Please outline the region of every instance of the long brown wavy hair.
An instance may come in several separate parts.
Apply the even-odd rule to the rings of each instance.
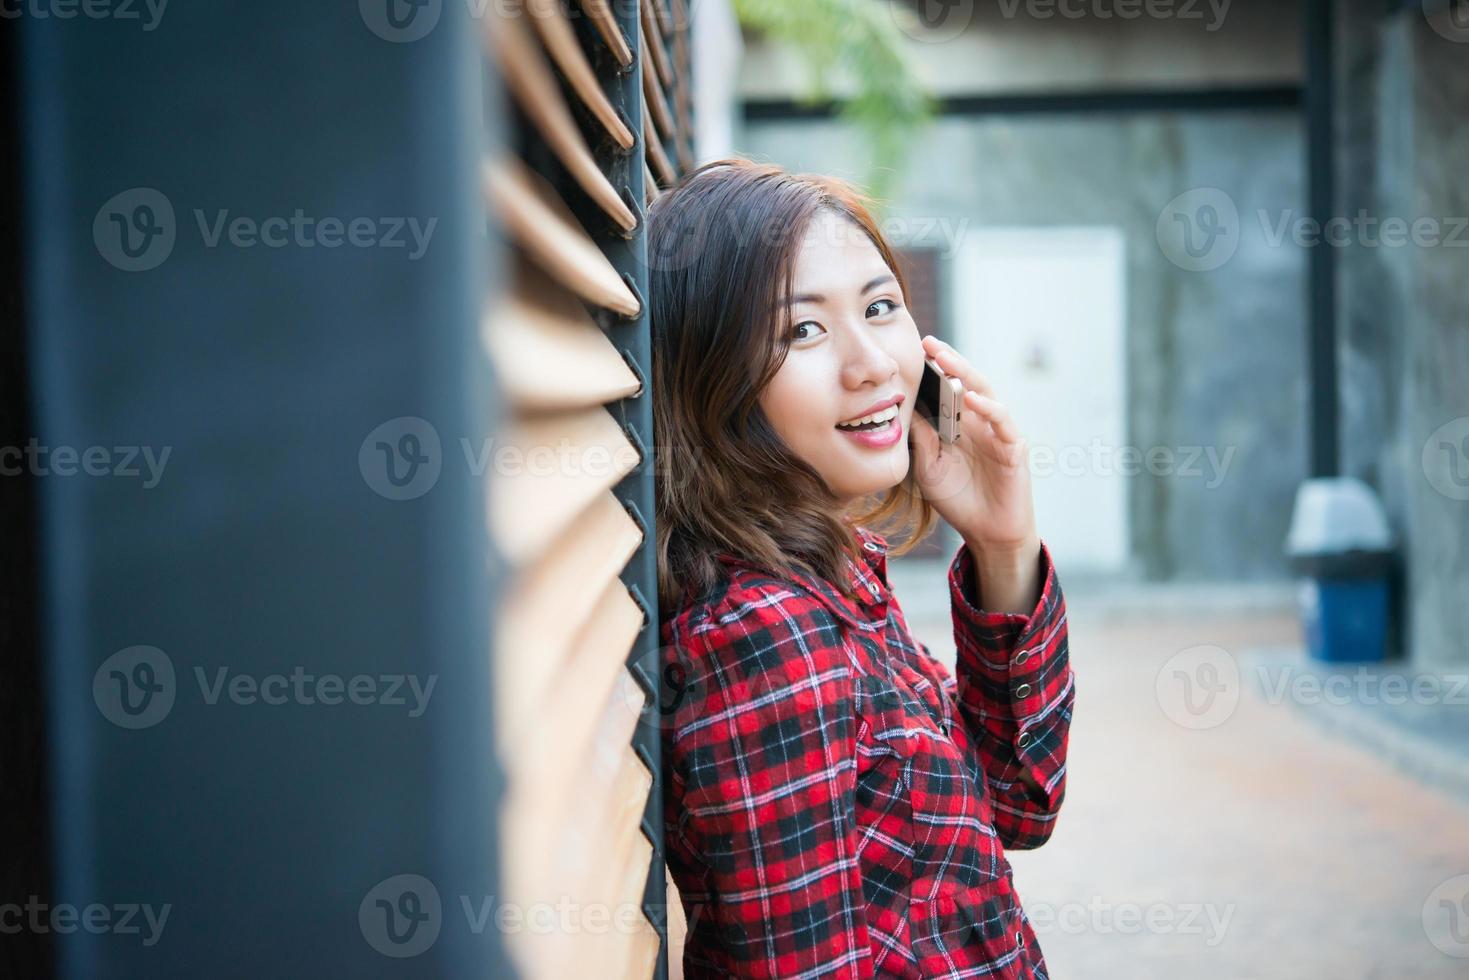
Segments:
[[[907,534],[890,552],[900,556],[922,541],[936,523],[936,514],[917,488],[913,464],[900,484],[865,498],[846,512],[818,473],[783,442],[758,404],[759,394],[783,364],[791,340],[781,326],[791,298],[796,257],[809,222],[826,210],[850,220],[870,238],[897,279],[907,303],[906,278],[868,208],[872,200],[844,179],[792,172],[737,157],[705,163],[663,193],[650,208],[648,222],[656,475],[656,543],[661,615],[673,615],[683,601],[703,595],[722,579],[719,552],[729,553],[787,578],[795,569],[827,580],[850,599],[854,591],[845,563],[860,551],[853,525],[870,526],[892,539]]]

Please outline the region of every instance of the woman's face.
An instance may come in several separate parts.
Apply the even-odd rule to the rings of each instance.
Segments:
[[[905,478],[910,465],[908,435],[925,356],[917,326],[905,305],[899,284],[874,244],[857,224],[837,214],[823,210],[813,217],[794,264],[793,307],[778,315],[777,328],[790,338],[790,348],[781,368],[760,395],[760,404],[776,431],[796,454],[815,469],[843,503],[890,488]],[[880,423],[853,430],[855,421],[876,412]]]

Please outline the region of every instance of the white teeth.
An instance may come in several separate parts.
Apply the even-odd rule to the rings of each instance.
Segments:
[[[898,405],[893,405],[883,410],[857,419],[839,423],[837,427],[848,428],[868,423],[885,422],[895,418],[898,413]]]

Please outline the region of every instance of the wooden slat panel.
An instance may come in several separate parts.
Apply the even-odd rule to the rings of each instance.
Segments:
[[[633,938],[626,968],[622,975],[637,980],[653,977],[657,962],[661,944],[657,931],[650,925],[645,929],[640,929]],[[677,979],[670,972],[670,980],[677,980],[682,977],[682,966],[680,962]]]
[[[487,305],[481,324],[482,338],[508,399],[521,411],[528,412],[582,408],[640,394],[643,387],[629,365],[578,300],[533,265],[521,261],[510,302],[493,301]]]
[[[573,90],[592,115],[602,124],[613,141],[625,150],[633,149],[635,137],[606,96],[572,29],[558,0],[526,0],[533,22],[545,47]]]
[[[506,82],[527,115],[571,176],[595,203],[625,232],[636,228],[637,219],[608,180],[593,157],[567,107],[553,74],[535,37],[527,26],[522,12],[498,3],[492,5],[499,15],[485,18],[482,36],[488,49],[497,56]]]
[[[496,630],[497,717],[502,734],[523,729],[536,705],[541,703],[557,672],[570,655],[577,635],[591,618],[592,610],[608,583],[615,580],[642,541],[643,534],[610,490],[599,495],[539,561],[516,576],[505,597]]]
[[[654,201],[662,194],[657,181],[650,168],[649,170],[645,159],[643,166],[644,167],[645,189],[646,202],[650,204]]]
[[[649,60],[657,76],[656,80],[666,87],[670,86],[673,81],[672,69],[664,47],[662,33],[653,18],[649,3],[644,0],[640,5],[640,21],[644,38],[644,74],[648,75]]]
[[[670,869],[665,866],[665,885],[666,905],[665,926],[667,938],[668,960],[667,980],[683,980],[683,953],[688,930],[687,921],[680,895]]]
[[[549,689],[524,695],[536,708],[519,728],[506,732],[504,740],[514,775],[536,778],[555,771],[560,761],[579,759],[587,752],[601,714],[616,697],[620,707],[627,708],[626,687],[637,684],[635,680],[619,685],[620,675],[628,672],[624,664],[643,623],[643,614],[621,581],[615,579],[606,585],[591,618],[576,639],[571,655],[554,674]]]
[[[633,55],[626,39],[618,28],[613,14],[606,0],[580,0],[580,5],[603,38],[614,57],[623,68],[631,67],[633,63]]]
[[[485,162],[482,172],[483,188],[487,205],[495,211],[512,238],[547,272],[588,301],[629,317],[638,316],[640,303],[604,254],[587,235],[554,192],[544,187],[544,181],[515,157],[501,156]]]
[[[640,463],[639,455],[615,419],[601,407],[580,412],[518,420],[509,426],[491,452],[508,451],[491,460],[489,521],[493,538],[513,563],[519,564],[543,552],[601,492],[611,488]]]
[[[667,0],[644,0],[644,8],[651,7],[656,17],[661,32],[666,35],[671,33],[673,28],[668,7]]]
[[[628,964],[628,968],[635,968],[634,953],[639,938],[651,934],[656,942],[656,932],[643,913],[636,917],[636,931],[610,930],[603,934],[589,934],[578,936],[579,941],[570,950],[562,976],[577,977],[605,976],[626,977],[639,975],[624,973],[606,973],[609,964]],[[652,846],[640,832],[636,837],[639,842],[615,889],[609,895],[608,904],[613,910],[640,906],[652,857]]]
[[[640,822],[654,778],[630,744],[624,744],[610,779],[591,768],[582,768],[592,781],[585,794],[576,794],[573,807],[549,806],[547,788],[536,785],[512,784],[507,794],[503,832],[507,848],[505,858],[506,892],[518,895],[536,894],[546,889],[562,887],[574,867],[584,869],[610,833],[614,835]]]
[[[637,800],[614,798],[615,782],[624,764],[623,754],[631,750],[630,739],[637,726],[640,711],[646,703],[646,696],[634,680],[629,682],[619,675],[615,693],[601,711],[590,748],[578,759],[565,761],[564,767],[537,776],[536,782],[526,788],[534,795],[536,810],[553,825],[564,828],[579,814],[588,809],[604,814],[621,807],[642,806]]]

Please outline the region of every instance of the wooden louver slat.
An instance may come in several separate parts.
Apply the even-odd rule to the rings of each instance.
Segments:
[[[645,104],[651,108],[656,129],[665,136],[672,136],[674,132],[672,116],[662,87],[652,73],[644,72],[643,77],[643,90],[646,97]],[[639,32],[643,50],[647,50],[648,42],[646,34]]]
[[[501,694],[497,722],[505,739],[524,728],[534,707],[542,702],[557,673],[565,665],[577,634],[582,630],[607,583],[615,580],[644,538],[641,530],[610,490],[603,492],[584,510],[539,560],[521,570],[508,593],[496,631],[496,670]]]
[[[610,488],[640,463],[639,453],[628,440],[619,423],[602,407],[543,418],[521,418],[510,425],[496,450],[507,450],[503,459],[515,461],[504,473],[498,460],[491,460],[489,527],[502,552],[517,564],[543,551],[599,493]]]
[[[646,154],[654,171],[665,185],[672,185],[675,181],[674,170],[663,148],[656,132],[648,109],[646,97],[643,98],[643,117],[644,140],[647,152]]]
[[[643,164],[644,169],[645,185],[645,195],[646,201],[649,205],[660,196],[661,192],[657,181],[652,172],[648,167],[646,161]]]
[[[520,13],[496,3],[500,15],[486,18],[482,35],[488,48],[497,55],[506,83],[556,156],[591,199],[626,233],[637,226],[637,219],[604,174],[592,155],[567,107],[551,70],[533,34],[528,30]]]
[[[647,71],[650,62],[656,76],[655,80],[666,88],[673,83],[673,74],[663,46],[662,34],[654,20],[649,3],[644,0],[640,4],[640,20],[645,48],[644,59],[644,75],[652,74]]]
[[[609,704],[597,721],[597,733],[591,751],[578,758],[562,757],[552,770],[538,774],[534,781],[514,780],[511,807],[519,814],[533,814],[539,822],[520,820],[520,846],[525,846],[527,856],[537,855],[544,861],[555,862],[559,853],[599,834],[594,825],[584,823],[588,819],[622,826],[622,819],[637,819],[651,787],[652,777],[630,743],[637,721],[637,696],[643,692],[639,689],[628,692],[629,704]]]
[[[507,893],[529,901],[567,897],[586,903],[640,906],[652,849],[639,826],[653,778],[630,744],[620,748],[611,767],[583,773],[588,779],[562,819],[535,797],[512,797],[505,824],[506,840],[515,842],[506,852],[505,877]],[[521,934],[515,938],[524,942],[516,951],[527,963],[527,974],[536,977],[623,976],[606,972],[626,955],[623,949],[609,949],[601,935],[585,939],[599,956],[568,936]],[[590,954],[600,960],[591,970],[573,968]],[[638,915],[636,933],[655,932],[642,914]],[[640,873],[633,864],[641,855],[643,863]]]
[[[579,301],[529,262],[519,262],[510,303],[489,304],[482,319],[482,338],[506,393],[521,411],[535,412],[586,407],[640,394],[642,383]]]
[[[626,690],[617,684],[618,675],[627,673],[623,664],[644,621],[643,613],[619,579],[607,582],[589,620],[577,636],[572,653],[562,665],[551,688],[538,699],[532,719],[507,735],[508,763],[511,773],[522,778],[546,778],[558,758],[581,758],[594,734],[599,711],[614,699],[623,699]],[[536,656],[538,652],[527,650],[522,655]]]
[[[588,301],[629,317],[638,316],[640,303],[602,252],[580,227],[563,203],[542,186],[541,179],[515,157],[502,156],[483,165],[483,186],[488,206],[495,210],[512,238],[546,271]]]
[[[604,40],[618,63],[625,69],[633,65],[633,54],[626,39],[618,27],[613,13],[606,0],[580,0],[580,5]]]
[[[632,150],[636,138],[606,96],[574,33],[558,0],[525,0],[534,24],[546,49],[578,97],[596,119],[602,124],[613,141],[624,150]]]

